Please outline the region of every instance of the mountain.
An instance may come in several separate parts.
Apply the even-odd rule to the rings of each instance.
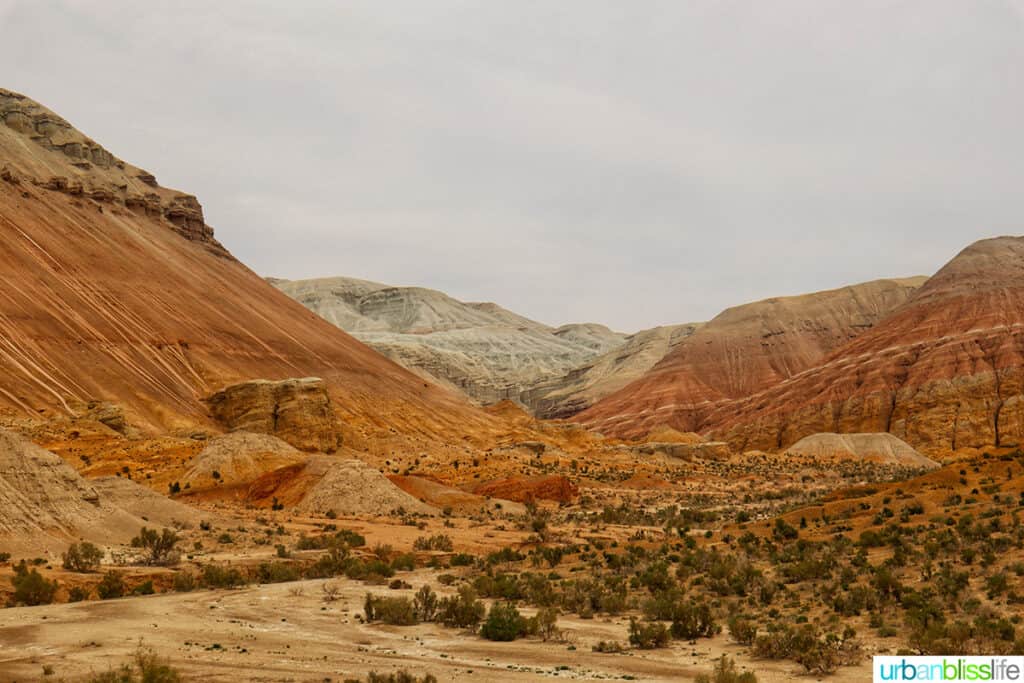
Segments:
[[[453,435],[492,420],[453,393],[425,382],[292,301],[232,257],[215,238],[195,197],[159,186],[154,176],[115,157],[54,113],[22,95],[0,89],[0,309],[0,409],[28,415],[79,414],[97,400],[123,405],[131,421],[143,428],[158,431],[213,424],[204,398],[226,385],[255,379],[322,378],[346,427]]]
[[[815,432],[890,432],[928,455],[960,449],[1018,445],[1024,434],[1024,237],[1001,237],[976,242],[959,253],[904,303],[874,327],[826,357],[818,366],[758,394],[722,407],[709,414],[702,427],[728,439],[737,448],[781,448]]]
[[[768,299],[727,309],[684,339],[646,374],[572,418],[607,435],[634,437],[645,435],[658,426],[667,425],[685,432],[703,430],[707,415],[719,405],[760,392],[817,365],[831,352],[870,329],[886,315],[903,304],[924,281],[924,277],[899,280],[880,280],[806,295]]]
[[[567,418],[587,408],[600,399],[619,390],[649,371],[680,343],[700,329],[703,323],[689,323],[680,325],[664,326],[642,331],[626,337],[625,344],[587,361],[560,377],[545,381],[523,393],[521,397],[522,402],[533,409],[538,417],[549,419]]]
[[[336,277],[296,281],[268,279],[274,286],[303,305],[400,364],[449,387],[457,388],[483,405],[507,399],[520,400],[522,392],[542,381],[557,379],[593,357],[621,346],[626,337],[598,324],[578,324],[552,328],[509,311],[492,303],[465,303],[438,291],[419,287],[397,287],[352,278]]]

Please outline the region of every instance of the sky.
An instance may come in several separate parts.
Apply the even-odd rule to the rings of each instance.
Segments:
[[[395,284],[434,287],[466,301],[492,301],[545,323],[600,322],[622,331],[711,318],[727,306],[880,278],[932,273],[969,243],[985,236],[1024,233],[1024,0],[546,0],[402,0],[259,2],[0,0],[0,85],[41,101],[116,155],[155,174],[161,184],[197,194],[219,239],[255,272],[292,279],[344,275]]]

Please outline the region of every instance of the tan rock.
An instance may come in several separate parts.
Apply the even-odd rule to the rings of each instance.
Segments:
[[[231,430],[252,432],[272,435],[302,450],[334,453],[342,443],[342,437],[329,395],[322,380],[317,377],[276,381],[254,380],[229,386],[209,396],[206,401],[214,418]]]

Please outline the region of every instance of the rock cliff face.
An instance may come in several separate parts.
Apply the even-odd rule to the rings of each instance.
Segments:
[[[927,455],[958,449],[1016,445],[1024,438],[1024,237],[1000,237],[971,244],[938,272],[904,304],[871,329],[827,357],[821,364],[761,393],[721,407],[709,414],[702,427],[728,439],[737,448],[783,448],[803,437],[818,432],[891,432]]]
[[[334,453],[342,443],[342,436],[330,397],[322,380],[318,378],[304,378],[279,381],[256,380],[235,384],[213,394],[205,400],[214,418],[233,431],[244,431],[274,436],[301,450]]]
[[[477,426],[487,429],[493,421],[450,392],[424,382],[284,296],[233,258],[215,241],[194,197],[160,187],[152,175],[122,162],[48,110],[20,95],[0,90],[0,384],[0,409],[36,415],[52,412],[81,415],[101,401],[123,406],[126,422],[156,431],[214,425],[202,399],[221,387],[258,378],[321,377],[345,423],[382,433],[463,434]]]
[[[437,291],[418,287],[395,287],[366,281],[342,277],[303,281],[269,280],[272,284],[325,319],[343,329],[400,364],[446,386],[463,392],[481,404],[490,404],[506,399],[519,400],[526,390],[542,380],[559,378],[584,361],[623,344],[624,336],[596,324],[568,325],[554,329],[511,312],[491,303],[464,303]]]
[[[881,280],[802,296],[774,298],[728,309],[684,339],[646,374],[573,418],[605,434],[638,438],[661,424],[685,431],[703,431],[707,417],[718,406],[753,394],[815,366],[832,351],[859,336],[905,302],[923,282],[924,278]]]

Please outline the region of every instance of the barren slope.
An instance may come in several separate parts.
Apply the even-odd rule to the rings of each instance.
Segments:
[[[1024,237],[1003,237],[974,242],[939,271],[911,299],[875,327],[834,353],[818,366],[765,392],[717,409],[704,424],[740,448],[781,448],[815,432],[891,432],[926,454],[938,454],[955,449],[1018,444],[1024,435],[1024,371]]]
[[[582,362],[623,344],[624,336],[597,324],[567,325],[556,329],[528,319],[490,303],[464,303],[436,290],[417,287],[395,287],[351,278],[339,277],[291,282],[272,278],[270,282],[300,303],[402,365],[465,393],[485,405],[505,399],[519,400],[523,390],[547,379],[559,379]]]
[[[659,425],[665,424],[684,431],[700,431],[704,418],[715,405],[754,394],[816,365],[830,352],[858,336],[904,302],[923,283],[924,277],[899,280],[880,280],[807,295],[769,299],[728,309],[685,339],[647,374],[573,418],[606,434],[635,437],[642,435]]]
[[[154,176],[119,160],[51,112],[21,95],[0,90],[0,347],[0,406],[34,413],[41,410],[78,411],[88,400],[103,399],[127,406],[130,418],[148,427],[164,429],[208,422],[200,398],[227,384],[241,380],[315,376],[325,378],[342,416],[351,424],[438,434],[488,424],[489,419],[446,390],[427,384],[290,300],[230,256],[213,238],[196,198],[157,186]]]

